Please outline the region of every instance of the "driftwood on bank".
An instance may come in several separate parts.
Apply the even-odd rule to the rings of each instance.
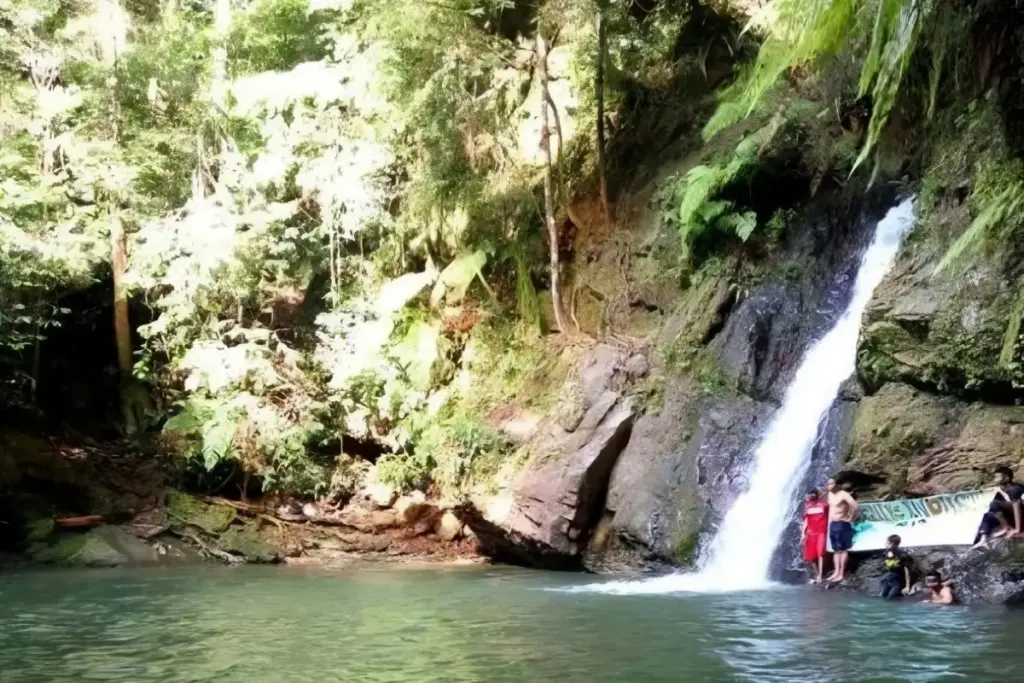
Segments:
[[[189,541],[198,547],[201,553],[211,558],[218,559],[232,565],[245,563],[245,557],[238,556],[214,547],[205,542],[196,534],[188,530],[178,531],[171,529],[170,532],[179,537]]]
[[[88,515],[84,516],[54,518],[54,522],[57,527],[66,529],[79,528],[86,528],[98,526],[104,523],[104,517],[97,515]]]

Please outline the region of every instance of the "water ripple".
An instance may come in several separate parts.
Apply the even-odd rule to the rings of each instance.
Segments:
[[[63,683],[101,681],[120,683],[325,683],[492,682],[807,681],[825,682],[880,681],[994,680],[1024,664],[1018,644],[1024,632],[1024,620],[1005,610],[934,609],[795,588],[713,595],[619,596],[539,590],[582,585],[583,577],[503,569],[362,570],[337,573],[268,568],[194,569],[140,572],[52,572],[0,577],[0,679],[5,683]]]

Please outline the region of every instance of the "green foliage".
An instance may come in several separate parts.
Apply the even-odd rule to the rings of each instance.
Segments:
[[[378,475],[382,481],[403,490],[421,488],[431,481],[450,494],[457,494],[465,490],[472,481],[474,472],[493,473],[511,449],[511,444],[503,434],[461,413],[433,423],[424,430],[411,454],[387,454],[378,461]]]
[[[785,118],[780,114],[773,117],[762,127],[741,139],[729,156],[715,164],[695,166],[677,183],[675,193],[678,203],[677,223],[685,259],[690,259],[693,245],[701,236],[715,232],[732,234],[745,242],[757,228],[757,218],[755,213],[737,206],[734,202],[717,198],[720,193],[734,183],[742,182],[756,167],[769,150],[773,141],[786,122]]]
[[[187,451],[190,456],[199,458],[206,469],[211,471],[224,460],[232,460],[236,458],[235,435],[243,415],[241,405],[217,399],[194,397],[186,401],[178,414],[168,420],[163,428],[165,434],[173,434],[184,438],[188,444]]]
[[[871,95],[872,112],[861,150],[853,165],[854,169],[866,160],[879,141],[898,98],[925,30],[929,31],[925,41],[930,50],[930,71],[927,115],[933,113],[948,43],[961,39],[961,35],[951,35],[950,25],[961,26],[958,11],[948,3],[914,0],[776,0],[770,18],[754,26],[765,35],[756,61],[724,95],[723,101],[704,129],[705,138],[710,138],[755,111],[769,93],[779,86],[784,74],[794,69],[822,70],[844,50],[863,56],[857,95]]]
[[[269,404],[246,392],[233,395],[222,392],[212,398],[195,394],[184,401],[179,412],[165,423],[163,430],[165,436],[176,452],[209,473],[226,461],[240,465],[244,470],[262,476],[264,490],[278,490],[312,494],[321,493],[326,488],[328,473],[308,455],[307,446],[321,436],[322,426],[311,416],[296,422],[290,421],[273,409]]]
[[[952,244],[936,268],[938,273],[963,262],[966,258],[987,244],[1003,244],[1012,241],[1024,224],[1024,214],[1020,211],[1024,198],[1024,164],[1018,161],[1002,162],[990,161],[979,169],[975,187],[970,200],[976,216],[968,229]]]
[[[635,395],[637,398],[639,408],[642,413],[656,413],[660,412],[664,404],[664,397],[666,386],[666,382],[664,378],[660,376],[649,376],[642,379],[636,386]]]
[[[329,23],[333,18],[329,12],[311,11],[310,4],[305,0],[257,0],[233,24],[227,48],[231,57],[234,72],[239,75],[248,75],[270,71],[286,71],[303,62],[315,62],[328,56],[330,52]]]

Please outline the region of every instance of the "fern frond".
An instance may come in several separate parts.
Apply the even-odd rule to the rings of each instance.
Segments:
[[[865,79],[862,71],[861,87],[863,92],[873,81],[872,98],[873,107],[863,148],[853,166],[851,173],[866,159],[879,140],[889,117],[916,46],[922,22],[924,1],[920,0],[882,0],[883,5],[900,4],[900,11],[894,24],[887,27],[885,42],[878,65],[871,65],[872,71],[870,77]]]
[[[718,226],[731,231],[735,233],[741,241],[747,241],[757,227],[757,217],[755,212],[751,211],[740,213],[730,213],[721,217],[718,221]]]
[[[999,362],[1000,366],[1007,367],[1012,363],[1015,355],[1022,325],[1022,318],[1024,318],[1024,289],[1021,289],[1018,293],[1016,300],[1011,310],[1004,336],[1003,345],[1001,350]]]
[[[719,167],[709,166],[696,166],[685,176],[685,187],[679,209],[679,218],[681,230],[687,230],[693,223],[700,209],[721,186],[723,174]]]
[[[933,272],[938,274],[959,263],[967,255],[977,250],[994,231],[999,228],[1007,217],[1016,213],[1024,200],[1024,185],[1016,183],[1007,187],[987,203],[983,210],[974,220],[968,229],[951,246]]]

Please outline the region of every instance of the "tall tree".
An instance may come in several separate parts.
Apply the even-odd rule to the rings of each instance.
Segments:
[[[216,0],[214,11],[214,40],[212,50],[212,67],[211,100],[217,114],[226,111],[227,101],[227,75],[228,65],[227,44],[231,28],[232,17],[230,0]]]
[[[596,30],[598,42],[595,84],[596,100],[596,147],[600,197],[605,221],[610,225],[611,219],[611,214],[607,188],[605,148],[605,109],[604,96],[605,64],[607,57],[607,36],[606,7],[605,0],[598,0],[598,4],[596,16]]]
[[[563,334],[568,333],[569,329],[566,323],[561,301],[559,245],[557,226],[554,211],[554,192],[552,174],[551,132],[549,125],[549,100],[547,66],[547,47],[541,31],[538,29],[535,40],[536,46],[536,68],[540,92],[541,142],[545,155],[544,188],[545,212],[545,222],[549,240],[552,301],[556,325]]]
[[[108,182],[106,194],[111,252],[111,261],[114,296],[113,304],[115,340],[121,384],[121,405],[125,431],[129,434],[137,432],[140,425],[136,410],[136,391],[133,380],[133,354],[127,290],[125,284],[127,265],[127,253],[126,238],[121,212],[121,198],[114,182]],[[101,62],[108,70],[110,134],[115,150],[121,138],[121,116],[119,90],[119,63],[127,42],[127,16],[117,0],[97,0],[95,11],[97,50]]]

